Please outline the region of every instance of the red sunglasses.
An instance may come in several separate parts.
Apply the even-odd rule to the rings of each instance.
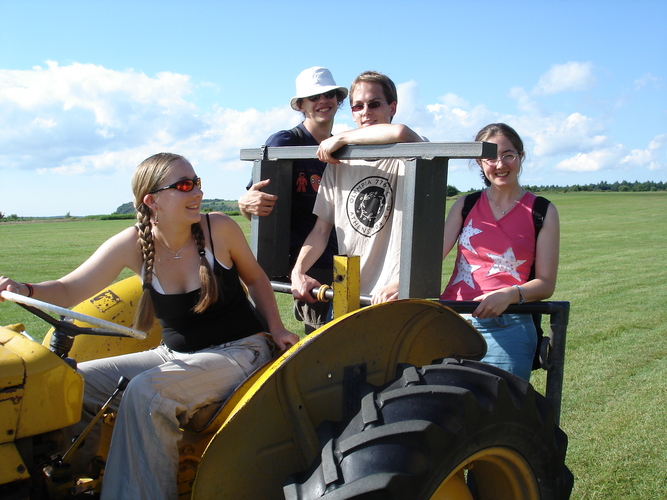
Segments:
[[[183,179],[176,182],[167,186],[150,191],[149,194],[153,194],[164,190],[171,189],[175,189],[182,192],[189,192],[193,190],[195,186],[201,188],[201,177],[196,177],[192,179]]]

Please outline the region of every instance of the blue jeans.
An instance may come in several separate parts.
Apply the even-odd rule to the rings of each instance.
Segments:
[[[461,315],[467,320],[481,333],[487,343],[487,353],[481,361],[498,367],[529,381],[532,369],[532,365],[537,342],[536,332],[531,314],[504,314],[497,318],[483,319],[474,318],[470,315]]]

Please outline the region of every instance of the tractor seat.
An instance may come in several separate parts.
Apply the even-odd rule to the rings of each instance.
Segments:
[[[196,411],[186,424],[182,426],[182,429],[190,432],[201,433],[205,431],[217,416],[220,412],[225,402],[215,402],[205,406],[204,406]]]

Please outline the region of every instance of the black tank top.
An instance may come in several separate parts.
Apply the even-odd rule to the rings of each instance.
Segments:
[[[199,314],[192,311],[199,299],[200,289],[182,294],[162,294],[156,291],[152,285],[147,285],[151,295],[158,320],[162,327],[162,338],[167,347],[180,352],[191,352],[212,346],[241,339],[262,332],[263,328],[250,306],[234,265],[229,269],[224,268],[215,258],[213,244],[211,240],[211,251],[214,257],[213,270],[218,283],[219,293],[218,301]],[[206,215],[210,235],[210,224]]]

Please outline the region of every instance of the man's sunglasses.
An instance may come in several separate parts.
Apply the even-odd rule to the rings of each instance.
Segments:
[[[321,98],[319,97],[323,96],[327,99],[331,99],[336,96],[336,90],[332,90],[322,94],[318,94],[310,96],[308,96],[308,99],[312,102],[316,102]]]
[[[359,112],[363,110],[366,105],[369,109],[375,109],[379,108],[382,104],[386,104],[386,101],[374,100],[364,104],[360,103],[355,104],[351,106],[351,110],[354,112]]]
[[[192,179],[183,179],[176,182],[170,185],[150,191],[149,194],[153,194],[164,190],[171,189],[175,189],[182,192],[189,192],[193,190],[195,186],[201,188],[201,177],[196,177]]]

